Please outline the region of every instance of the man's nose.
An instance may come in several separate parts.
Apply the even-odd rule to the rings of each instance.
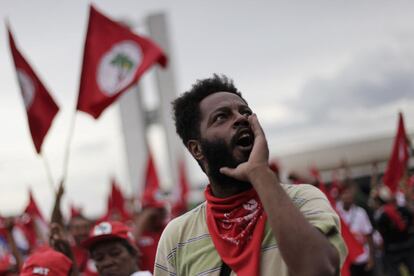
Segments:
[[[103,268],[109,267],[113,265],[113,258],[107,254],[106,254],[101,261],[100,264]]]
[[[236,116],[236,118],[234,122],[234,126],[236,127],[245,126],[249,126],[248,116],[247,114],[243,114],[237,113]]]

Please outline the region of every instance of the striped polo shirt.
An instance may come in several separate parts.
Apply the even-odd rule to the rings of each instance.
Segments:
[[[183,215],[171,221],[167,226],[162,235],[158,245],[154,271],[154,276],[175,275],[201,276],[208,275],[219,275],[222,263],[222,261],[215,248],[208,230],[206,222],[206,202],[204,202],[197,207]],[[340,224],[338,216],[332,208],[324,194],[318,189],[311,185],[304,184],[300,185],[295,185],[281,184],[294,203],[309,222],[323,233],[330,233],[328,239],[338,250],[342,264],[347,254],[347,250],[340,233]],[[280,253],[277,242],[272,232],[269,224],[267,222],[262,242],[260,266],[261,276],[273,275],[284,276],[289,274],[287,267]],[[230,275],[236,275],[233,271]]]

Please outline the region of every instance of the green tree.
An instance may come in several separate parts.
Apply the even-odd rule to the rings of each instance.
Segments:
[[[122,81],[133,67],[134,66],[134,62],[129,58],[129,56],[123,53],[119,53],[112,59],[111,64],[112,65],[116,66],[118,69],[118,82]]]

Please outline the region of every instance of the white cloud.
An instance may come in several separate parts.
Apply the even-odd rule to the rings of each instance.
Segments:
[[[298,98],[291,102],[291,106],[298,109],[307,114],[309,123],[320,123],[324,121],[328,121],[340,116],[340,113],[349,114],[360,109],[371,109],[389,105],[401,100],[408,100],[414,98],[414,80],[411,73],[414,72],[414,51],[405,49],[388,47],[389,48],[377,49],[369,53],[362,53],[356,56],[353,61],[331,78],[319,78],[311,80],[304,86]]]

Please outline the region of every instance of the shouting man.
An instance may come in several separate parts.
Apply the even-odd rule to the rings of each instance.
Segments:
[[[169,223],[163,233],[158,246],[154,275],[236,275],[241,276],[264,275],[307,275],[339,275],[340,265],[346,254],[346,249],[340,235],[340,226],[338,217],[323,194],[311,185],[289,185],[281,184],[268,165],[269,151],[265,135],[257,118],[231,80],[224,76],[215,75],[211,78],[200,80],[187,92],[173,102],[176,130],[187,148],[206,174],[210,182],[205,191],[206,202]]]

